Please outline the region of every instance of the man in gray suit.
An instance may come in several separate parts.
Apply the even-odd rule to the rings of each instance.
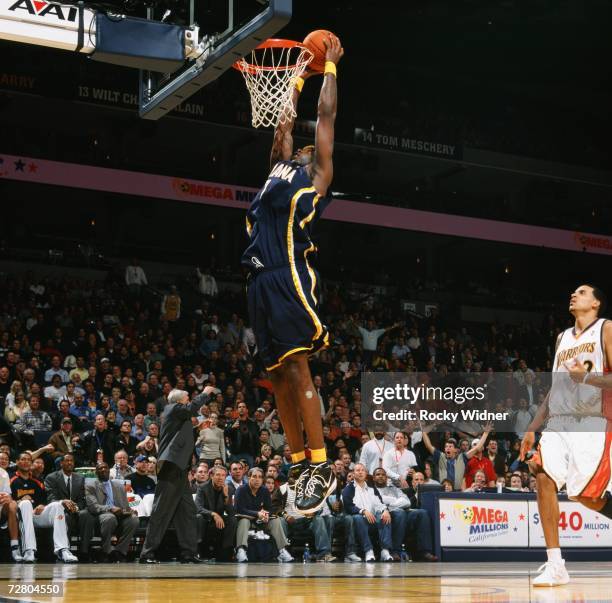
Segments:
[[[198,530],[196,516],[196,508],[188,481],[188,476],[195,444],[192,421],[192,417],[196,417],[200,409],[207,401],[214,388],[208,386],[190,404],[189,395],[186,391],[174,389],[168,395],[168,401],[161,418],[162,423],[159,441],[158,466],[158,481],[144,545],[140,557],[140,563],[158,563],[155,554],[171,522],[173,522],[181,552],[181,563],[200,563],[201,559],[197,555]]]
[[[73,472],[75,462],[73,453],[66,453],[61,460],[61,469],[50,474],[45,479],[45,486],[48,502],[61,502],[66,510],[66,520],[69,535],[78,526],[80,539],[79,546],[79,562],[91,562],[89,547],[94,534],[95,520],[86,508],[85,491],[85,480],[83,476]]]
[[[100,561],[106,561],[125,562],[129,545],[139,525],[139,521],[136,515],[130,510],[125,489],[120,483],[113,482],[109,479],[110,473],[107,462],[101,462],[96,467],[97,480],[85,485],[87,509],[99,521],[102,544],[102,554]],[[114,549],[112,549],[111,538],[118,530],[120,534],[119,539]]]

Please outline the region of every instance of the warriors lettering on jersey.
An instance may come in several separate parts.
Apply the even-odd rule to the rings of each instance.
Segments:
[[[591,354],[593,354],[597,345],[597,342],[586,342],[572,348],[560,351],[561,352],[557,354],[557,358],[555,366],[555,370],[558,370],[560,365],[565,362],[576,357],[578,355],[585,352]]]

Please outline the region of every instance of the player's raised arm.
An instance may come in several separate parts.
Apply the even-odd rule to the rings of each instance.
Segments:
[[[313,185],[319,195],[325,195],[331,183],[333,176],[333,164],[332,160],[334,140],[334,126],[337,109],[336,65],[342,57],[344,52],[339,39],[332,35],[324,42],[327,48],[324,81],[320,93],[318,105],[318,115],[315,140],[315,152],[312,179]]]
[[[270,159],[270,169],[278,162],[291,159],[293,152],[293,138],[292,134],[294,126],[295,118],[288,115],[283,123],[279,122],[275,130]],[[304,79],[299,78],[293,90],[292,95],[292,106],[295,111],[297,109],[297,105]]]

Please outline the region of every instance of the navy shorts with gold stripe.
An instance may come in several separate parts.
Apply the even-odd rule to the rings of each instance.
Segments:
[[[298,352],[306,352],[312,354],[327,346],[329,337],[327,329],[318,316],[318,296],[317,287],[318,279],[315,271],[304,261],[293,266],[283,266],[260,269],[249,276],[247,287],[247,296],[249,316],[255,335],[258,351],[267,370],[271,370],[278,367],[286,357]]]

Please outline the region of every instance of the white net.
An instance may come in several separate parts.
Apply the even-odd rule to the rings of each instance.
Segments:
[[[298,45],[291,47],[264,47],[253,50],[248,60],[244,59],[239,60],[236,65],[242,72],[251,97],[252,119],[252,127],[275,127],[280,123],[284,123],[288,119],[295,118],[296,114],[292,102],[292,92],[296,79],[303,73],[313,57],[312,52],[304,47]]]

